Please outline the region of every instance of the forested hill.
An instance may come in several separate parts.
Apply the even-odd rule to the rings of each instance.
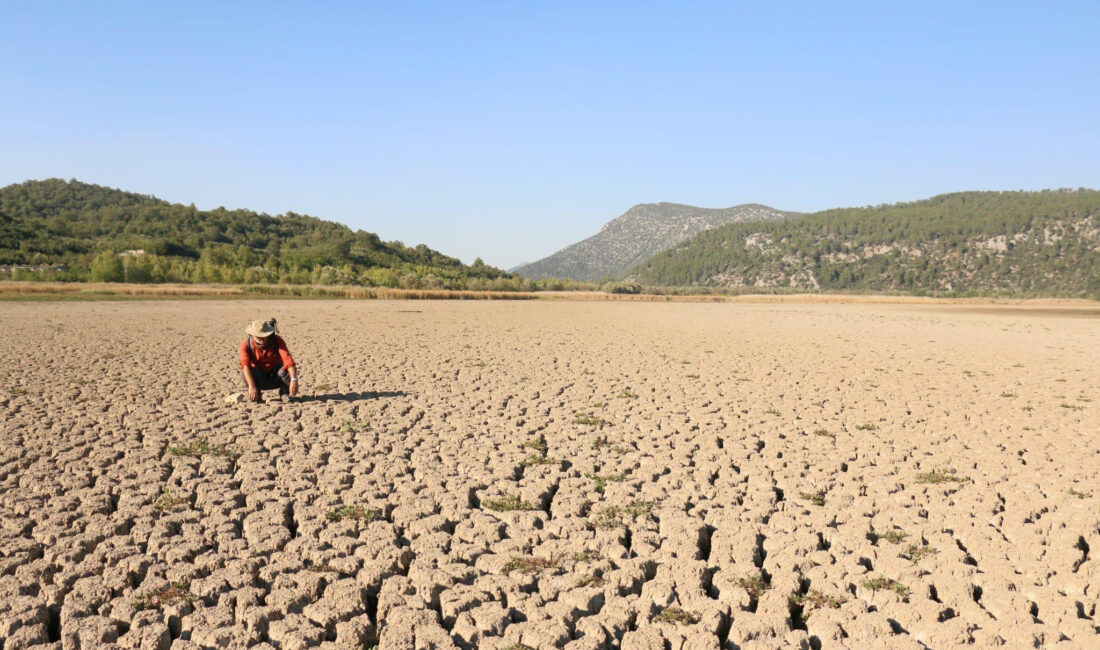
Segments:
[[[1031,192],[970,192],[947,194],[916,202],[860,208],[835,209],[780,221],[732,224],[704,232],[626,271],[625,277],[645,285],[711,287],[728,289],[746,287],[954,294],[1008,294],[1026,296],[1060,296],[1100,298],[1100,191],[1080,189]]]
[[[374,233],[352,230],[341,224],[294,213],[272,216],[247,210],[198,210],[192,205],[173,204],[153,197],[80,182],[50,179],[0,187],[0,267],[24,267],[7,273],[6,277],[77,280],[91,279],[148,282],[276,282],[402,286],[417,288],[488,288],[519,279],[479,261],[469,266],[423,245],[408,247],[398,242],[384,242]]]
[[[712,209],[672,203],[637,204],[620,216],[604,225],[597,234],[567,247],[550,256],[515,269],[518,274],[530,278],[566,278],[583,281],[592,281],[614,276],[631,266],[700,232],[734,222],[782,219],[792,215],[762,205],[749,204],[720,209]]]

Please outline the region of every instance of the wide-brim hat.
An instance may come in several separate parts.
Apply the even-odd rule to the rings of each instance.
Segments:
[[[276,328],[274,322],[270,321],[265,321],[255,320],[246,329],[246,333],[251,336],[260,338],[264,338],[276,332]]]

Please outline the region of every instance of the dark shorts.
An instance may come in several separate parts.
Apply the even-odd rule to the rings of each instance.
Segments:
[[[243,375],[243,372],[247,371],[251,372],[253,379],[258,390],[279,390],[279,395],[289,394],[289,373],[282,366],[266,371],[256,368],[242,368],[242,380],[247,385],[247,381]]]

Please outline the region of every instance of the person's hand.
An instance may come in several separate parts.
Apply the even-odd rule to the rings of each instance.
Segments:
[[[260,401],[260,392],[258,388],[254,387],[250,387],[248,390],[248,397],[250,401],[255,402]]]
[[[295,380],[290,382],[289,391],[290,396],[294,397],[298,396],[299,392],[299,381]]]

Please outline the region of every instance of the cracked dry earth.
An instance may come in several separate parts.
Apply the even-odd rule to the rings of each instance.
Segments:
[[[175,302],[0,304],[0,355],[9,374],[0,390],[0,634],[3,650],[31,647],[212,648],[804,648],[1099,647],[1100,465],[1100,319],[905,306],[559,302]],[[276,315],[304,376],[304,400],[254,405],[223,400],[240,388],[234,361],[246,322]]]

